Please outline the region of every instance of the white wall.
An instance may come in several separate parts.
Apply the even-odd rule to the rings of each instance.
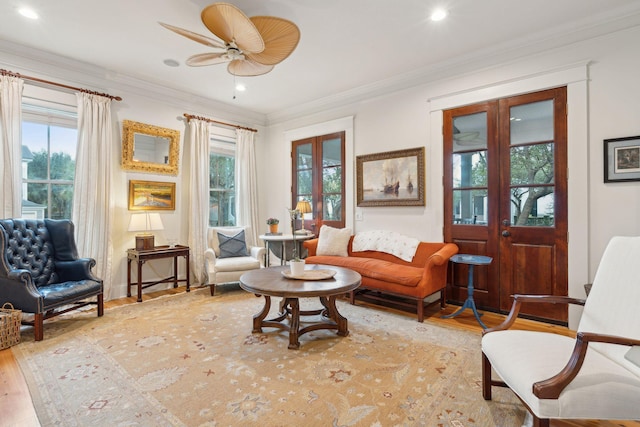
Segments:
[[[606,36],[474,72],[427,84],[319,114],[269,126],[268,145],[263,151],[264,158],[269,165],[268,181],[265,169],[261,172],[270,185],[261,187],[261,218],[278,215],[281,207],[290,201],[290,146],[284,135],[309,126],[345,116],[354,116],[353,153],[357,155],[424,146],[426,150],[426,207],[380,207],[356,208],[348,213],[356,231],[375,229],[389,229],[427,240],[442,240],[442,177],[441,120],[429,114],[433,108],[429,102],[466,93],[485,94],[487,99],[519,93],[524,86],[521,81],[529,81],[531,90],[546,89],[550,75],[567,74],[569,70],[582,67],[586,76],[566,81],[570,88],[568,97],[569,109],[569,292],[571,296],[584,297],[583,284],[592,280],[607,241],[614,235],[640,235],[640,182],[620,184],[603,184],[603,139],[640,135],[640,86],[637,75],[640,65],[637,47],[640,43],[640,28],[636,27]],[[571,309],[570,326],[576,327],[580,311]],[[355,209],[362,213],[363,221],[355,221]],[[355,192],[346,196],[355,201]]]

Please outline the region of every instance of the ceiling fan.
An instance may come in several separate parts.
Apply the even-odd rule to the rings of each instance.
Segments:
[[[247,17],[242,11],[232,4],[220,2],[212,4],[204,8],[201,13],[201,18],[204,24],[219,40],[195,33],[191,31],[160,22],[162,26],[176,33],[209,47],[216,49],[216,52],[197,54],[188,58],[186,64],[190,66],[203,66],[228,63],[227,70],[235,76],[257,76],[270,72],[276,64],[280,63],[290,55],[297,46],[300,36],[300,31],[294,23],[285,19],[268,16]]]

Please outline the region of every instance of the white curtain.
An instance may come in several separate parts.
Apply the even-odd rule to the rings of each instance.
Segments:
[[[257,245],[258,239],[258,214],[257,210],[258,204],[256,167],[255,150],[255,132],[244,129],[236,129],[236,155],[235,168],[236,190],[236,224],[250,227],[251,231],[251,235],[246,237],[248,244],[253,245]]]
[[[190,161],[190,180],[189,239],[188,239],[191,252],[190,257],[190,268],[197,284],[207,284],[204,266],[204,253],[207,247],[207,233],[209,213],[209,154],[208,150],[210,137],[209,124],[205,121],[190,118],[188,129],[189,133]]]
[[[76,155],[76,170],[74,184],[74,195],[72,219],[75,225],[77,246],[80,256],[94,258],[97,264],[93,273],[104,281],[104,291],[105,299],[109,300],[112,281],[112,257],[113,249],[111,236],[112,232],[112,214],[114,206],[111,197],[112,165],[112,153],[114,141],[112,136],[111,99],[102,96],[83,93],[77,93],[78,121],[78,139]]]
[[[1,218],[21,218],[21,201],[23,197],[21,193],[22,181],[21,165],[22,159],[21,127],[22,117],[21,102],[24,80],[17,77],[7,76],[0,76],[0,140],[2,147],[0,151],[0,164],[2,168],[0,175],[0,200]]]

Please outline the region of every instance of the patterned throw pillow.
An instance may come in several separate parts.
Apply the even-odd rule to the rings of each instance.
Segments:
[[[217,233],[219,242],[220,253],[219,258],[242,257],[247,255],[247,250],[245,240],[245,233],[243,229],[242,231],[233,236],[228,236],[219,232]]]

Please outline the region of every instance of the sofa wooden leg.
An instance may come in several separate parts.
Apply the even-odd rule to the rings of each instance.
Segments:
[[[424,319],[424,300],[420,299],[418,299],[417,306],[417,317],[419,322],[423,323]]]
[[[355,305],[355,291],[351,291],[350,290],[349,295],[350,304]]]
[[[215,284],[211,284],[210,287],[210,292],[211,296],[214,296],[215,294]]]
[[[98,317],[102,317],[104,313],[104,298],[103,294],[99,294],[97,297],[97,315]]]
[[[34,315],[33,327],[34,325],[34,339],[35,341],[39,341],[43,340],[43,328],[44,314],[42,313],[38,313]]]
[[[487,357],[482,352],[482,388],[483,398],[486,400],[492,400],[492,394],[491,387],[492,383],[491,376],[491,364]]]

